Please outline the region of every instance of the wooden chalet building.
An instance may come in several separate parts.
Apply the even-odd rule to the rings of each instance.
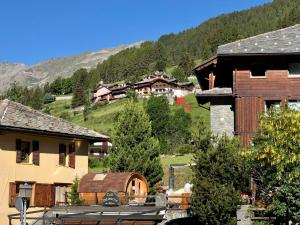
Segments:
[[[8,214],[18,212],[15,208],[15,202],[19,192],[19,185],[24,184],[26,182],[33,186],[32,195],[29,201],[32,208],[37,209],[66,203],[66,193],[76,177],[80,178],[88,172],[88,148],[91,143],[108,141],[108,137],[94,131],[81,127],[59,118],[54,117],[18,103],[5,99],[0,102],[0,195],[1,199],[0,208],[0,224],[8,224]]]
[[[172,97],[178,96],[176,97],[181,97],[188,94],[190,92],[194,90],[194,84],[190,82],[183,83],[179,83],[176,79],[171,79],[165,74],[159,74],[152,76],[148,77],[141,81],[134,84],[133,87],[137,94],[142,97],[146,97],[150,95],[151,94],[153,94],[157,96],[165,95],[174,98]]]
[[[253,132],[257,129],[259,116],[272,106],[283,104],[286,100],[289,105],[297,107],[299,106],[298,100],[300,99],[300,25],[296,25],[290,27],[262,34],[223,45],[218,47],[216,56],[193,68],[202,89],[196,96],[199,103],[202,104],[210,102],[211,118],[211,126],[212,130],[215,134],[219,134],[223,132],[240,136],[242,145],[247,145],[251,139]]]

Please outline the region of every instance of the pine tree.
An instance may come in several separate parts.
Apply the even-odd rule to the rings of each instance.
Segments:
[[[190,76],[192,74],[192,70],[194,66],[194,61],[190,54],[186,52],[187,53],[183,54],[180,60],[178,67],[182,68],[186,77]]]
[[[74,108],[83,105],[86,103],[87,98],[85,89],[87,88],[88,84],[88,73],[86,69],[80,69],[76,71],[73,76],[74,81],[73,85],[73,89],[72,108]]]
[[[247,190],[247,186],[249,171],[247,167],[247,161],[243,159],[239,152],[239,143],[237,139],[232,139],[225,136],[217,137],[213,136],[208,130],[207,128],[203,127],[203,123],[199,123],[199,130],[194,132],[193,139],[195,142],[196,149],[194,158],[196,165],[193,169],[194,175],[193,184],[194,184],[192,200],[193,208],[199,219],[200,224],[219,225],[228,224],[236,224],[235,218],[236,216],[236,208],[239,203],[239,196],[241,192]]]
[[[153,189],[155,184],[162,179],[163,172],[159,156],[159,143],[157,139],[151,136],[152,130],[149,117],[141,107],[131,101],[128,102],[128,103],[118,116],[114,125],[114,130],[112,135],[113,147],[110,152],[109,160],[110,168],[113,172],[123,172],[127,171],[132,172],[138,172],[144,175],[148,182],[151,192]]]
[[[184,82],[188,80],[185,74],[185,70],[184,72],[183,68],[179,67],[176,67],[172,72],[172,76],[177,80],[181,82]]]

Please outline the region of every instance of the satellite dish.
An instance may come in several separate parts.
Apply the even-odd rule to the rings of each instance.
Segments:
[[[24,203],[22,197],[16,197],[16,201],[15,205],[16,209],[20,212],[24,210]],[[26,208],[25,210],[27,210],[29,206],[29,201],[28,203],[27,199],[24,199],[24,201],[27,201]]]

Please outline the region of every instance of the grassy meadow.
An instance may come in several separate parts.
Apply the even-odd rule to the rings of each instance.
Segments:
[[[74,113],[71,107],[71,100],[58,100],[45,106],[43,111],[47,111],[49,114],[66,119],[77,124],[97,131],[109,135],[113,128],[113,122],[115,117],[124,107],[126,105],[127,99],[122,99],[99,107],[95,109],[92,109],[86,121],[84,121],[82,112]],[[192,120],[192,128],[196,126],[196,121],[202,118],[209,127],[209,110],[199,106],[195,98],[195,94],[190,94],[185,97],[187,105],[192,108],[191,112],[187,110],[187,112],[191,114]],[[145,99],[139,99],[138,104],[142,106],[144,103]],[[182,106],[171,105],[171,110]]]

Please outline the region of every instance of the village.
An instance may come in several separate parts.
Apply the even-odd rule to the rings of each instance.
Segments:
[[[15,82],[0,98],[0,198],[0,225],[178,225],[183,224],[234,225],[295,225],[300,223],[300,101],[300,25],[298,21],[291,24],[246,36],[238,33],[234,38],[218,43],[214,54],[205,54],[206,58],[195,60],[184,54],[179,64],[167,67],[160,59],[151,64],[149,71],[134,77],[131,73],[139,71],[127,68],[129,76],[114,80],[108,76],[107,63],[116,62],[118,58],[107,58],[102,69],[100,62],[95,69],[80,68],[69,78],[58,78],[52,84],[48,83],[40,88],[24,89]],[[26,100],[24,93],[29,93],[30,99],[42,94],[48,98],[40,105]],[[150,48],[147,43],[133,50],[125,50],[125,62],[129,64],[128,53]],[[57,90],[59,85],[69,88],[67,92]]]

